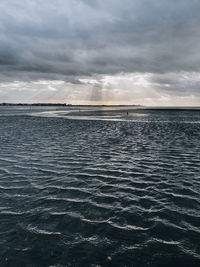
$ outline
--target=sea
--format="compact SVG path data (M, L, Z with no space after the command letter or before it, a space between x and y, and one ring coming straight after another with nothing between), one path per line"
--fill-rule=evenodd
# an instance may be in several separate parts
M119 267L200 267L200 108L191 108L105 107L42 107L20 106L0 106L0 267L102 267L106 266Z

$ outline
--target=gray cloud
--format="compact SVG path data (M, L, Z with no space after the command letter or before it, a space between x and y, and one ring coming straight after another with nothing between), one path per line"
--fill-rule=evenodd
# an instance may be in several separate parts
M200 1L196 0L122 0L61 0L55 1L51 0L37 1L2 0L0 4L1 15L0 20L0 82L46 80L61 80L75 84L80 83L79 78L83 76L90 77L97 75L114 75L118 73L153 73L152 82L158 90L191 93L199 93L198 84L188 84L185 79L176 77L182 73L198 73L200 69L200 55L199 51L200 35ZM100 95L100 84L93 89ZM91 98L96 99L93 93Z

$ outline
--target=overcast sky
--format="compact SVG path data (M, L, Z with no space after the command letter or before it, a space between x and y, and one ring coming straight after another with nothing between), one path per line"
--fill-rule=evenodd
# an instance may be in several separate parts
M82 104L134 104L157 105L200 105L200 0L194 0L55 0L0 0L0 102L62 102Z

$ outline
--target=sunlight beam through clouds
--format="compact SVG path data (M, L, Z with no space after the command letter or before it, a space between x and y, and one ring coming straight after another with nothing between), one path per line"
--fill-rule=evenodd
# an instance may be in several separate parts
M196 94L196 90L200 83L200 75L197 73L184 73L175 74L173 73L167 75L168 79L166 81L166 74L136 73L122 73L114 75L96 75L92 77L81 77L76 84L70 82L55 80L41 80L29 82L22 82L20 81L0 83L0 92L3 102L15 101L32 103L33 102L38 102L38 100L45 102L56 102L76 104L122 104L161 105L188 105L193 106L198 105L200 98L200 93ZM21 96L22 92L24 97L24 101L21 101ZM187 87L190 87L190 94L188 95ZM174 92L174 88L182 88L179 90ZM12 100L11 94L14 96Z

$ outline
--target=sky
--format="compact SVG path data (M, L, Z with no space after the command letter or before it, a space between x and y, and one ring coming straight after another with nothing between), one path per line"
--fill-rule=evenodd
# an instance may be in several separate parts
M28 103L41 102L55 102L77 104L139 104L143 105L200 106L200 0L79 0L0 0L0 102L24 102Z

